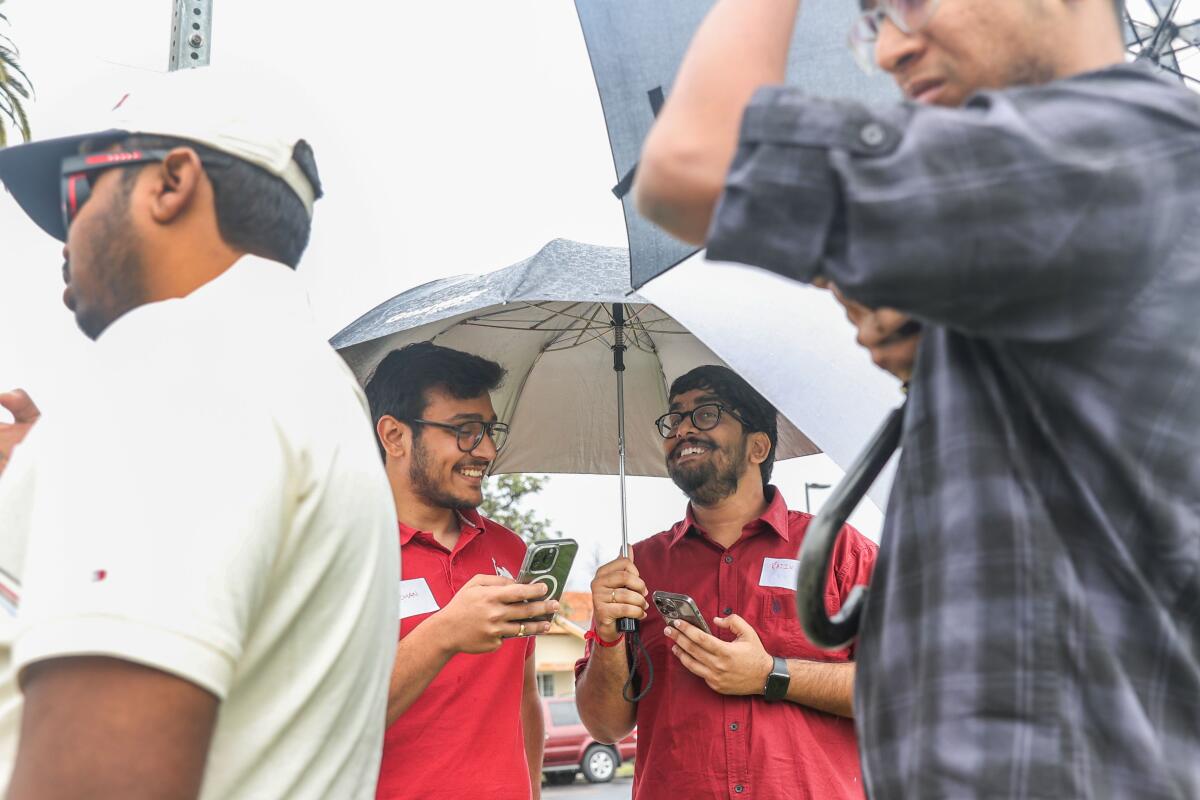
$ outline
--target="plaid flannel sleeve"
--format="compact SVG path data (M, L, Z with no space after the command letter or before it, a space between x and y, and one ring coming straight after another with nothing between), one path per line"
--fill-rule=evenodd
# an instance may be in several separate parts
M1154 95L1153 78L1136 74L1116 81L1097 75L1025 89L976 95L964 108L951 109L904 104L874 111L854 103L813 98L790 86L759 89L744 115L738 148L709 232L708 258L756 265L807 283L822 275L836 283L846 295L871 307L888 306L970 334L1041 341L1061 340L1101 329L1140 294L1190 218L1190 210L1170 202L1181 156L1196 154L1200 138L1189 115L1170 116L1143 98Z

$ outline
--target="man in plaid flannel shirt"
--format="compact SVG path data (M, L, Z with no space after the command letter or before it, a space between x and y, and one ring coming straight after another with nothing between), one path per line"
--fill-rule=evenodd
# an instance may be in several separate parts
M1118 12L1113 0L867 0L851 38L860 55L892 75L910 102L877 109L815 98L780 84L799 0L719 0L695 39L647 143L635 190L641 210L682 239L707 243L709 258L755 264L801 281L836 286L878 363L910 379L903 449L859 644L855 709L865 784L875 798L1200 797L1200 250L1200 101L1179 84L1124 61ZM920 341L895 335L912 317L921 327Z

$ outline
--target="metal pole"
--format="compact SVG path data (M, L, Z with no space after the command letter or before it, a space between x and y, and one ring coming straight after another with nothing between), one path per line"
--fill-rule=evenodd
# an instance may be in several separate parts
M211 20L213 0L174 0L170 53L168 70L173 71L206 66L210 63L211 45Z
M628 530L626 498L624 393L623 374L625 370L624 355L626 349L624 308L622 304L614 304L612 310L614 333L613 358L613 367L617 377L618 459L621 503L622 537L621 556L632 557L628 539ZM617 619L617 628L623 634L635 634L638 630L638 621L628 618Z
M810 496L810 489L827 489L831 488L831 484L815 483L805 482L805 494L806 512L811 513Z
M617 378L618 461L619 471L622 535L621 556L629 557L626 485L625 415L624 410L624 393L623 380L625 367L623 358L626 347L624 340L624 310L622 304L613 304L614 341L614 368Z

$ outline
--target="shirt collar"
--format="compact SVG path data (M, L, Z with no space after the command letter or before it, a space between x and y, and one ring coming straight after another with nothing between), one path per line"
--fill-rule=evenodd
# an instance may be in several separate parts
M762 525L773 531L785 541L789 541L789 517L786 502L778 488L770 484L765 491L766 496L770 498L766 510L758 517L746 524L743 531ZM704 533L695 521L692 506L689 502L685 518L672 527L669 546L672 547L693 529L698 533Z
M482 517L476 509L460 509L456 512L460 525L460 530L464 532L472 531L476 536L486 531ZM422 531L400 522L399 527L401 546L408 544L417 533L424 533L431 535L426 531Z

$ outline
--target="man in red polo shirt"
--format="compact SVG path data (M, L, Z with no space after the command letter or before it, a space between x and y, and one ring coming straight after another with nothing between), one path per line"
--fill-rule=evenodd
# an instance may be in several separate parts
M852 714L853 652L823 652L809 643L800 629L795 604L796 555L812 515L788 510L781 493L769 484L777 437L777 411L738 375L723 367L704 365L678 378L670 388L670 411L658 420L669 475L691 500L684 521L633 546L633 560L621 558L600 567L593 581L593 639L577 667L577 704L586 727L599 741L614 742L639 727L633 797L640 800L760 797L766 800L829 799L863 796ZM851 528L840 535L826 597L830 611L836 610L854 585L868 582L877 547ZM652 685L638 703L627 702L623 695L631 656L618 640L615 619L641 618L641 637L653 666ZM714 635L682 622L669 626L648 598L658 589L692 596ZM648 673L641 665L636 681L644 684Z
M390 686L378 798L525 800L539 798L544 730L534 666L534 635L548 631L549 624L519 621L559 609L556 601L536 601L545 587L514 583L527 546L515 533L478 514L483 479L508 430L497 418L489 396L506 374L498 364L473 355L427 343L417 343L388 354L365 387L400 520L401 567L400 636Z

